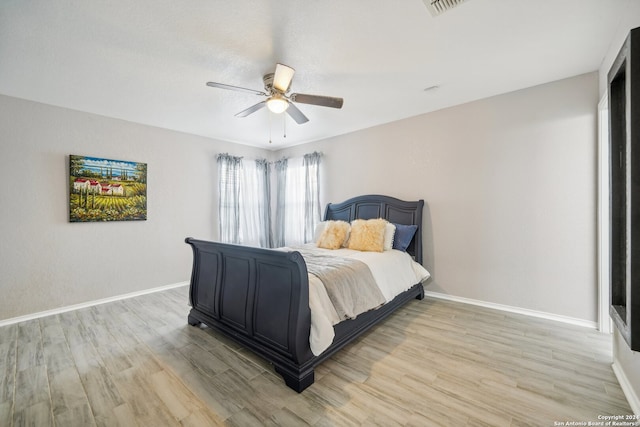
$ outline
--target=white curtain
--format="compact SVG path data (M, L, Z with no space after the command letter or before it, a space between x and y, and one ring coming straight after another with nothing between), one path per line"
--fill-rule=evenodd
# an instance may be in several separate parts
M260 246L265 247L273 247L272 221L271 218L271 164L265 159L259 159L255 161L256 171L260 184L258 208L259 212L260 236Z
M277 189L276 200L275 239L271 231L270 165L264 158L253 161L243 161L241 157L236 157L225 154L218 155L219 221L219 235L222 242L265 247L296 246L312 240L315 227L320 219L319 188L319 169L321 154L315 152L300 158L278 160L275 164Z
M272 247L270 216L269 165L267 161L263 159L259 159L254 161L249 161L243 162L240 183L240 194L239 203L240 225L239 242L244 245L267 247Z
M314 152L301 158L283 159L276 163L277 182L276 225L276 246L294 246L312 241L315 227L320 220L319 185L319 169L321 154Z
M243 162L242 158L223 153L217 156L218 172L219 206L219 216L218 220L220 241L228 243L268 247L272 247L272 241L270 211L270 184L269 163L264 159Z
M218 172L218 188L219 194L218 217L219 233L220 241L227 243L239 243L240 229L239 205L240 195L240 174L242 166L240 157L231 156L225 152L217 156Z
M321 210L319 194L319 175L321 154L317 152L304 155L303 162L304 178L305 182L304 193L305 197L304 210L304 238L305 242L309 242L313 240L315 228L321 217Z
M276 180L276 187L275 230L274 247L281 247L285 246L286 223L285 218L285 191L287 180L288 159L284 158L275 162Z
M289 159L286 174L286 185L284 191L284 204L285 234L285 246L293 246L305 243L305 177L302 157L293 159Z

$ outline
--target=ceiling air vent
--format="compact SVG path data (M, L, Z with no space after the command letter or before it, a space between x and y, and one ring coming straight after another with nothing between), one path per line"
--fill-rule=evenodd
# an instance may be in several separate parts
M466 1L467 0L423 0L425 5L431 14L434 17L439 15L453 8Z

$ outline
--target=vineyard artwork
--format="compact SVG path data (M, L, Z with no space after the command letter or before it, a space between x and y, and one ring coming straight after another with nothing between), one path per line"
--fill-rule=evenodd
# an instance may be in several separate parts
M70 155L70 172L69 176L70 202L70 222L91 222L114 221L147 220L147 202L146 198L147 184L147 164L134 162L74 155Z

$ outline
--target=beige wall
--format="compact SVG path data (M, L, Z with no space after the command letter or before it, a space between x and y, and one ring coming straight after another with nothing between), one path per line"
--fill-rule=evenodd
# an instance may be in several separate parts
M598 75L593 73L380 126L331 139L274 152L189 135L7 97L0 95L0 178L2 183L0 213L0 320L189 280L192 253L183 241L186 236L216 239L216 153L227 151L235 155L279 157L319 150L324 152L323 203L367 193L389 194L403 199L425 199L425 264L434 276L427 289L452 295L596 321L595 236L595 133ZM69 153L146 162L149 170L148 221L72 225L67 219L67 178Z
M261 150L46 105L0 95L0 263L0 320L190 280L191 250L184 242L186 236L213 239L217 237L217 196L215 154L229 150L238 155L266 154ZM68 223L68 154L86 155L148 163L148 220L139 222Z
M404 199L424 199L427 205L424 221L425 265L434 277L426 289L455 296L551 313L595 322L597 317L596 244L596 119L598 96L598 74L591 73L572 78L490 98L330 139L284 150L277 155L292 155L317 150L324 152L323 202L337 202L359 194L376 193L391 195Z

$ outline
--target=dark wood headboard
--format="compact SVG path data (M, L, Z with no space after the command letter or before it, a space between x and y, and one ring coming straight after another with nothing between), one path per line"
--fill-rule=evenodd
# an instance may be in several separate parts
M408 225L416 225L418 228L407 250L414 258L418 263L422 264L423 259L422 254L422 216L424 200L412 201L404 201L393 197L381 195L364 195L355 197L340 203L329 203L326 207L324 220L341 220L349 222L355 219L368 219L383 218L393 223Z

